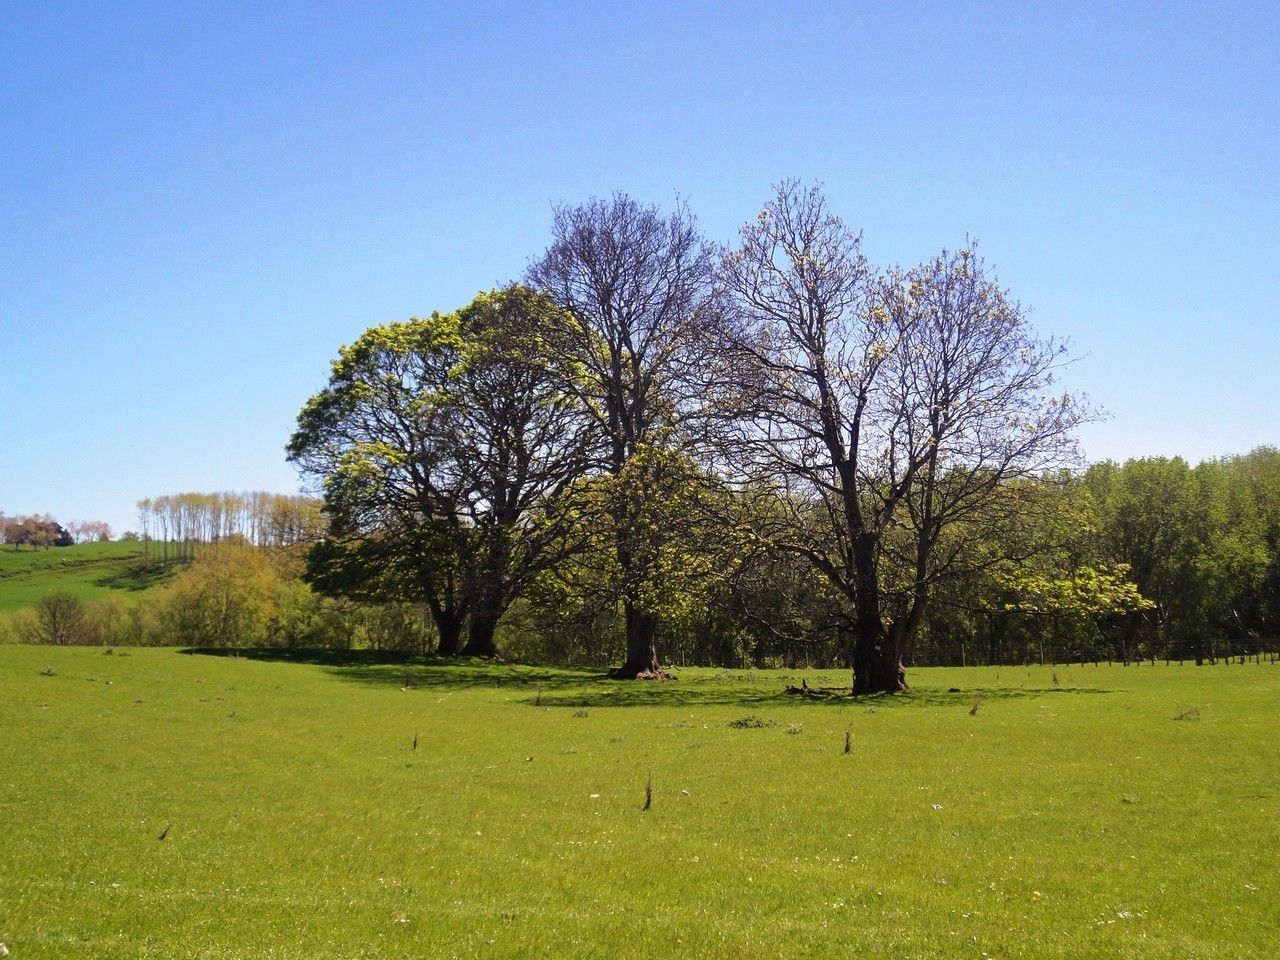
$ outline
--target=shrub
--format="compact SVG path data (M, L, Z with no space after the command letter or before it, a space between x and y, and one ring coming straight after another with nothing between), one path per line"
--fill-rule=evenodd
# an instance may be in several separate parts
M55 645L82 645L97 642L83 603L71 593L64 591L56 591L41 598L34 607L34 620L29 626L31 642Z
M267 641L274 623L278 582L274 572L259 550L232 545L217 545L202 550L165 593L160 617L166 632L174 642L195 646L237 647L262 645Z

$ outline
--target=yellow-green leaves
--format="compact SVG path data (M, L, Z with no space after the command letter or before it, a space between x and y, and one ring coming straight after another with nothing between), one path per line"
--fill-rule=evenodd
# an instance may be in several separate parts
M1051 577L1014 571L994 577L1009 598L1002 604L1005 610L1051 615L1058 614L1091 615L1133 612L1152 609L1156 604L1141 595L1137 586L1129 580L1130 568L1126 563L1082 567L1068 577Z

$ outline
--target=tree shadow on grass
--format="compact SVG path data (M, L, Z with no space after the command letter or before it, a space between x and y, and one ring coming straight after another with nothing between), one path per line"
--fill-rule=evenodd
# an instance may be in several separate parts
M962 689L950 688L915 688L905 693L889 696L846 698L845 702L860 703L871 706L963 706L972 708L976 699L980 698L982 704L992 701L1035 699L1048 696L1109 694L1111 690L1093 687L1005 687L987 686Z
M140 564L124 570L117 570L95 580L95 585L119 590L142 591L167 582L177 574L173 564L155 563L157 564Z
M819 698L800 696L788 692L780 680L775 683L771 680L756 680L752 685L732 686L695 680L689 683L659 684L628 681L610 681L573 693L552 692L526 699L531 705L551 707L587 707L733 705L750 707L787 705L823 709L900 709L914 707L971 707L976 696L984 702L1026 699L1065 694L1101 694L1111 692L1098 688L1020 688L986 687L957 692L941 689L917 689L894 695L860 695L841 693Z
M812 707L820 709L901 709L913 707L970 708L977 697L986 703L1067 695L1106 694L1100 687L1066 686L1054 687L990 686L943 689L939 687L918 687L903 694L855 696L827 687L833 694L821 699L787 693L804 674L796 671L758 672L685 672L676 681L612 680L604 673L583 668L531 666L470 658L429 657L392 650L270 649L239 650L196 648L181 653L319 666L336 679L364 686L430 690L499 690L532 707L710 707ZM831 680L831 675L807 675L814 682Z
M184 654L322 666L330 674L347 681L372 686L383 686L462 689L479 687L558 688L577 686L605 679L604 674L580 669L536 666L490 661L478 658L451 658L415 654L403 651L259 648L188 648L179 651Z
M988 686L968 688L915 688L902 694L858 696L838 692L820 699L787 693L787 687L799 681L801 674L791 671L736 673L684 673L675 682L616 680L591 669L535 666L470 658L445 658L394 651L311 649L254 649L190 648L181 653L320 666L337 679L366 686L432 690L492 689L511 692L518 701L537 707L564 708L731 706L754 708L773 706L800 706L821 709L899 709L913 707L970 707L978 696L984 703L1070 695L1104 694L1112 691L1093 687L1062 687Z

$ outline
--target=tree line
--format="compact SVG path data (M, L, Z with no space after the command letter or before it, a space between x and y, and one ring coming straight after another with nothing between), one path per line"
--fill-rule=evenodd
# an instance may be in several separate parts
M338 353L327 386L303 408L287 452L322 495L328 530L309 556L308 581L330 595L421 602L431 613L443 654L495 655L498 624L518 616L545 636L581 635L623 648L619 677L662 677L657 645L692 627L718 642L752 633L834 648L859 693L903 689L907 655L941 605L965 585L1024 569L1031 559L1060 550L1049 509L1062 471L1078 463L1073 433L1093 412L1055 380L1068 354L1060 342L1038 335L972 243L909 267L875 267L819 189L788 180L725 249L707 242L685 203L666 213L621 194L556 209L550 244L517 284L483 294L459 311L375 327ZM1116 612L1142 604L1121 567L1094 570L1097 602Z
M258 547L236 538L194 546L190 561L172 560L158 572L153 561L145 566L152 586L132 599L118 594L87 601L66 590L55 590L40 598L32 607L0 614L0 642L118 646L174 645L227 648L266 647L392 650L424 654L434 645L434 635L417 608L407 603L368 604L318 595L299 579L304 543L286 547Z
M924 617L908 656L913 664L1001 664L1170 660L1221 663L1248 657L1276 659L1280 647L1280 450L1261 449L1192 466L1177 458L1149 458L1046 476L1018 491L1017 521L1004 528L1009 543L996 552L1022 558L949 583ZM309 544L257 549L233 537L194 548L194 557L167 585L148 591L133 603L116 597L85 604L66 594L44 597L35 609L0 617L0 639L66 644L162 644L358 648L439 653L440 636L420 601L320 595L300 579L317 559L303 560ZM666 499L667 559L673 582L664 596L662 645L667 662L739 667L826 667L848 662L841 598L798 557L764 549L742 530L714 523L732 494L713 488L721 503L708 502L705 488L693 487ZM607 530L595 529L595 545L571 554L532 581L505 613L496 638L503 655L533 662L603 665L615 657L623 639L616 599L616 570L598 562Z
M153 548L158 559L191 560L197 546L222 542L241 542L261 547L280 548L317 540L323 526L319 502L308 496L252 491L246 492L182 493L145 498L137 502L142 541L147 545L148 555Z

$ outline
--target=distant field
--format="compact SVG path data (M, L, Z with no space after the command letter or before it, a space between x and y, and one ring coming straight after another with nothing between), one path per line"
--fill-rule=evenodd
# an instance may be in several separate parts
M999 668L913 670L915 694L862 702L806 702L780 692L801 673L688 670L668 685L601 681L586 673L525 667L376 663L370 657L293 662L191 655L168 649L103 650L0 647L0 937L14 957L174 958L567 957L1274 958L1280 929L1280 666L1057 667ZM843 682L843 675L806 672L809 685ZM641 810L651 775L653 809Z
M45 595L59 590L68 591L86 601L114 594L130 595L154 585L165 578L160 573L139 574L134 569L143 558L143 544L130 542L97 542L69 547L32 550L26 547L16 550L10 545L0 546L0 613L32 605Z

